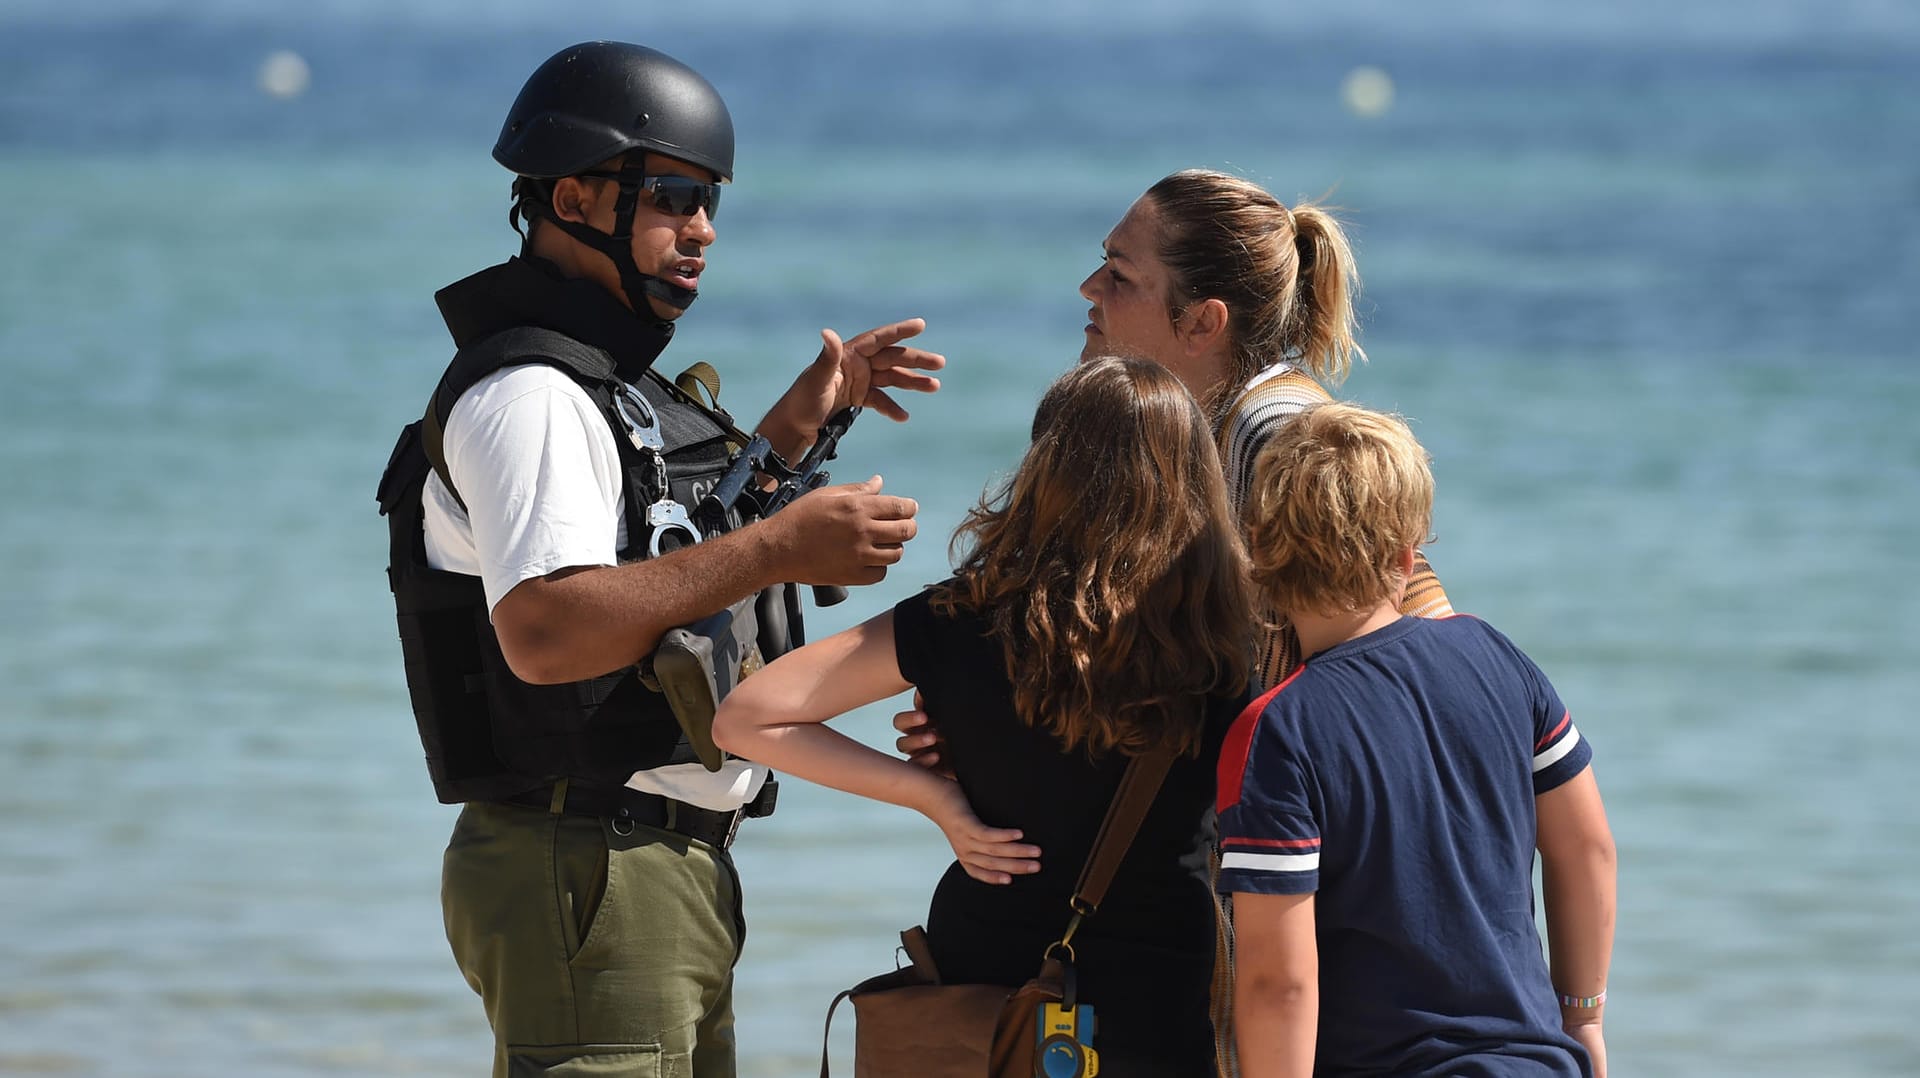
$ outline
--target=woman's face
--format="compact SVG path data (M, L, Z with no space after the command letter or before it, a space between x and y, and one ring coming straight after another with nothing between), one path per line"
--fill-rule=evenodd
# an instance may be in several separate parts
M1160 259L1160 217L1158 208L1145 195L1136 201L1104 240L1102 264L1080 285L1079 293L1093 305L1089 312L1081 361L1109 354L1152 359L1186 379L1180 367L1186 354L1169 314L1168 297L1172 294L1170 272Z

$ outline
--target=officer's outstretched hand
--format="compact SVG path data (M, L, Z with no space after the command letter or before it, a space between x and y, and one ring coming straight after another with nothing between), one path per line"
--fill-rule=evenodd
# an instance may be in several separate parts
M822 329L822 350L763 420L762 429L779 449L783 435L800 438L808 445L827 418L845 406L861 405L897 421L905 421L909 415L886 390L903 389L919 392L937 392L940 380L925 372L943 369L946 359L939 354L899 343L924 331L924 319L914 318L874 328L844 341L832 329Z
M904 544L917 535L917 504L913 499L880 493L883 479L877 475L863 482L824 487L801 496L761 526L774 530L780 579L804 584L827 585L867 585L883 580L887 567L901 560Z

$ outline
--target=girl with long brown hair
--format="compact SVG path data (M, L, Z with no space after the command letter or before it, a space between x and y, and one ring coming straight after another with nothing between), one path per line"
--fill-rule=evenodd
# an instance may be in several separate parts
M1252 624L1243 556L1208 421L1179 380L1158 363L1098 357L1057 380L1038 406L1031 445L1012 478L971 512L955 537L967 549L954 576L861 625L776 660L730 694L714 724L715 739L727 750L799 777L918 810L940 825L958 858L934 893L927 926L936 964L947 982L1019 985L1062 928L1068 898L1129 758L1166 745L1181 750L1101 909L1074 939L1082 1000L1095 1005L1103 1076L1210 1074L1214 1055L1207 1003L1215 938L1207 872L1214 762L1226 729L1248 696ZM951 780L842 736L823 725L829 718L916 687L945 737Z

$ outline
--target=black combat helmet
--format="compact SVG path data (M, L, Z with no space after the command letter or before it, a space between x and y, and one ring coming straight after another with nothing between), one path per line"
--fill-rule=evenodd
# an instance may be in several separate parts
M640 147L713 170L724 182L733 178L734 132L730 115L716 88L691 68L657 50L623 42L599 41L569 46L546 61L530 76L508 114L492 155L500 164L522 176L545 179L575 175L625 151Z
M530 76L510 109L492 154L499 163L529 181L549 181L585 173L611 158L631 150L651 151L711 170L723 183L733 178L734 134L730 114L716 89L693 69L657 50L623 42L599 41L569 46L547 60ZM594 173L619 181L615 228L611 234L553 216L545 182L521 203L523 208L611 258L630 302L639 313L642 293L684 310L698 293L638 271L631 253L632 221L645 175L643 154L633 154L616 173ZM710 217L718 199L716 188L704 202Z

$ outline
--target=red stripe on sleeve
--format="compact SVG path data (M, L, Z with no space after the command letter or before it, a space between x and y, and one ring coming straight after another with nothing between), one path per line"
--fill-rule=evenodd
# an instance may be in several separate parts
M1534 749L1536 753L1550 744L1564 732L1570 724L1570 711L1565 713L1557 726L1548 734L1535 744Z
M1222 846L1243 846L1293 848L1318 848L1321 844L1320 838L1304 839L1275 839L1227 837L1222 839Z
M1223 813L1240 799L1245 771L1254 734L1258 727L1261 715L1268 703L1304 671L1303 665L1271 690L1251 702L1235 720L1222 747L1217 767L1216 811Z

